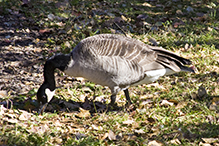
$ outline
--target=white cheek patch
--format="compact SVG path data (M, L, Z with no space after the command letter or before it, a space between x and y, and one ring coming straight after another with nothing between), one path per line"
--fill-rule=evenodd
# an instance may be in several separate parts
M68 68L70 68L74 65L74 61L71 57L71 59L68 65Z
M51 102L50 101L54 95L55 94L55 90L53 91L49 91L51 90L47 88L45 89L45 93L47 96L47 102Z

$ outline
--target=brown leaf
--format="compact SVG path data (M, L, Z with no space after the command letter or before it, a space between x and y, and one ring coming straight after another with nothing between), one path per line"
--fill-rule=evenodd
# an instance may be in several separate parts
M135 121L131 120L127 120L122 122L124 125L128 125L128 126L133 124Z
M176 114L180 115L181 116L185 115L179 108L176 112Z
M154 132L159 132L160 130L160 125L156 125L158 126L154 126L150 129Z
M181 10L177 10L176 13L176 14L181 15L183 15L183 12ZM175 27L175 24L174 25Z
M202 140L206 143L212 143L219 142L219 138L202 138Z
M181 109L185 107L186 105L187 107L188 102L184 101L182 101L178 103L176 107L176 109Z
M162 106L173 106L175 104L166 100L162 100L161 105Z
M137 134L144 134L145 132L141 129L138 130L136 129L133 131Z
M46 28L47 29L40 29L39 32L40 34L51 33L51 30Z
M148 118L147 120L141 122L141 125L144 126L149 124L153 124L157 121L156 120L152 118Z
M8 94L6 90L0 90L0 98L2 98L8 96Z
M148 146L162 146L163 144L163 143L157 140L152 140L154 141L150 141L148 144Z
M19 117L19 120L25 121L29 119L29 117L30 119L32 114L29 113L25 111L21 110L19 110L23 112L22 113Z
M218 111L219 110L217 106L218 105L215 105L214 103L210 105L209 108L210 110L214 111Z
M123 15L120 17L125 21L129 20Z
M16 119L10 119L6 117L1 119L4 121L7 121L8 123L15 124L20 122Z
M139 123L135 122L132 124L132 128L135 129L140 127Z
M101 140L105 140L108 136L108 133L105 133L103 137L102 136Z
M104 129L100 126L97 126L93 124L91 125L92 129L99 131L102 131Z
M214 97L212 100L212 104L219 105L219 97Z
M178 104L179 102L178 101L174 99L171 99L167 101L171 102L175 104Z
M80 114L79 112L76 116L80 118L89 118L91 116L89 110L85 110L81 108L79 108L80 112Z
M7 108L6 108L2 105L0 105L0 116L4 114L6 112Z
M53 124L57 127L61 127L63 125L59 122L61 121L56 120Z
M211 146L211 144L207 143L200 142L199 145L200 146Z
M81 90L86 93L89 93L93 91L88 87L82 87L82 89Z
M28 132L32 133L43 134L50 129L48 125L46 124L39 126L35 126L31 125L30 129L27 129Z
M112 130L109 130L108 136L109 140L116 140L116 136Z
M172 144L177 145L181 145L181 141L180 143L179 139L172 139L174 140L170 140L169 143Z

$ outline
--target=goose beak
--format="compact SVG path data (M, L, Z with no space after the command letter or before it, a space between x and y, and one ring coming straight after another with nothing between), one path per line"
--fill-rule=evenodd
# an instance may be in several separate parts
M46 108L48 104L48 102L46 103L45 104L40 106L38 113L39 114L43 114L43 113Z

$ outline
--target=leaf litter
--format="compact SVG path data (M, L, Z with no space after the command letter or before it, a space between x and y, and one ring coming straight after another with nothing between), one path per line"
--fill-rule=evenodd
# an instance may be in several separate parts
M0 128L3 132L3 137L7 137L7 133L16 135L14 129L21 127L29 133L38 134L45 138L48 133L48 143L65 144L65 140L73 139L72 145L78 140L89 140L90 135L92 143L97 139L105 144L124 144L123 141L128 144L163 145L167 143L179 145L184 143L186 139L194 144L218 144L218 112L218 49L218 39L215 35L218 30L217 19L214 15L218 2L213 1L207 4L196 2L181 3L177 0L173 0L166 3L151 0L135 3L125 3L124 1L113 3L106 1L98 1L96 4L92 1L86 5L92 4L91 9L85 9L85 3L80 1L77 9L73 6L69 9L71 1L58 2L52 1L39 1L37 5L31 1L23 1L20 5L6 8L7 13L0 16L1 23L0 28L0 57L1 66L0 77L0 119ZM124 109L117 111L107 111L106 103L109 98L109 90L95 85L93 89L86 85L87 81L78 79L63 80L63 74L56 71L57 85L61 88L49 105L45 115L36 115L36 92L43 80L43 64L47 58L58 52L69 52L72 44L76 44L83 38L95 34L94 32L101 33L107 32L122 33L141 39L150 44L166 47L184 56L192 59L198 70L198 75L187 76L179 74L164 78L153 84L130 88L133 102L137 105L136 111L128 112ZM69 15L61 11L60 14L50 11L50 4L54 4L60 10L71 11ZM189 29L193 21L203 24L203 29L195 28ZM216 38L201 39L201 33L210 34ZM48 11L43 14L36 6L45 7L45 3L48 7ZM124 95L120 92L117 99L123 106ZM197 128L200 133L194 134ZM192 30L193 34L185 33ZM25 8L30 8L27 14ZM29 17L30 12L33 17ZM183 88L181 92L179 86ZM68 89L68 94L64 93ZM170 38L172 33L174 37ZM82 98L77 100L78 96ZM11 144L16 142L12 140Z

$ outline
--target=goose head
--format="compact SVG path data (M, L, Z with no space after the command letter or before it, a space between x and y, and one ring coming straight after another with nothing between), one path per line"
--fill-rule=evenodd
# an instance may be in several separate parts
M51 90L48 85L49 84L43 83L40 87L37 93L37 101L38 101L40 105L39 112L40 113L44 112L44 109L45 111L47 105L51 100L55 93L55 90Z

